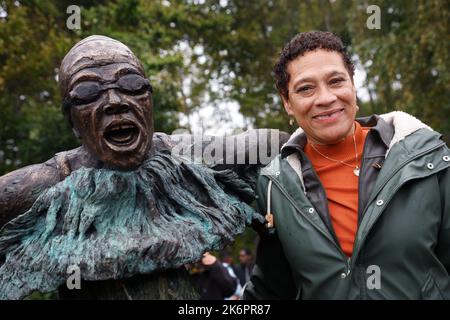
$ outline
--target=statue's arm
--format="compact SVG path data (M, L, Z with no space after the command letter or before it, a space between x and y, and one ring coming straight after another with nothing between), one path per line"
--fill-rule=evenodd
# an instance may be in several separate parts
M240 199L246 202L251 202L253 198L252 194L246 192L246 188L239 190L239 180L246 182L252 190L256 188L256 182L260 172L261 167L268 165L279 153L283 144L289 139L289 134L273 129L252 129L237 135L227 136L196 136L187 134L181 135L173 135L168 137L170 141L166 144L171 145L172 155L179 156L190 161L205 165L219 172L223 170L230 169L235 172L240 179L221 181L227 193L236 193ZM220 180L220 175L215 177Z
M0 228L9 221L28 210L40 194L46 189L54 185L61 180L61 176L54 160L50 160L45 163L32 165L16 170L0 177Z
M170 136L172 147L172 152L177 155L182 156L198 163L201 163L219 170L226 169L234 169L244 166L266 166L280 151L281 147L289 138L289 134L275 129L252 129L236 135L228 136L196 136L188 134Z

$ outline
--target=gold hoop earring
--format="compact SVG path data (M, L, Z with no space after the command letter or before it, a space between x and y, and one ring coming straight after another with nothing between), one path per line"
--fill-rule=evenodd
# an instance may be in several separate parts
M289 125L292 126L294 125L295 121L295 120L292 116L289 120Z

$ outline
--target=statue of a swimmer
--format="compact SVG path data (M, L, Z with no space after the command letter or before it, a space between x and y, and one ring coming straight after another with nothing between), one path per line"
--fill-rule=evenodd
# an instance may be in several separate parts
M191 285L184 265L200 260L205 251L220 249L230 242L253 221L265 222L247 203L253 200L252 178L262 163L240 166L228 166L219 160L217 165L200 165L174 155L172 151L181 139L153 132L152 103L152 89L140 62L127 46L116 40L102 36L90 36L77 43L63 59L59 74L59 84L63 101L63 111L75 134L82 141L82 147L60 153L46 162L26 167L0 177L0 243L0 299L20 299L35 291L48 292L58 289L60 298L104 299L196 299L197 294ZM69 290L66 285L69 270L78 269L82 281L81 290ZM237 152L246 153L270 142L257 140ZM246 138L244 134L233 138L237 140Z

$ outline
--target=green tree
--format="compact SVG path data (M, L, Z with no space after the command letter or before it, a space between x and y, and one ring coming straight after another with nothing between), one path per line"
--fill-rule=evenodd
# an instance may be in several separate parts
M74 147L76 143L63 119L59 110L59 95L55 78L58 64L61 58L70 46L71 40L66 36L53 17L42 12L38 6L29 6L15 2L2 2L0 6L3 13L0 24L0 174L4 173L29 163L40 162L48 158L48 155L59 150L58 147Z
M372 112L381 113L393 110L403 110L414 115L445 135L447 141L450 141L450 78L448 63L450 59L449 24L450 19L449 2L444 0L419 0L407 2L399 0L395 1L368 1L360 2L354 6L352 17L349 21L349 29L352 36L355 51L364 65L367 72L366 87L370 89L372 100L370 107ZM381 29L371 30L363 26L368 15L364 14L369 4L377 4L381 10Z
M129 45L141 60L154 87L155 122L156 130L169 133L177 127L180 113L188 114L206 103L215 104L225 100L233 100L239 103L242 114L256 127L270 127L291 131L287 124L287 118L274 85L273 66L283 45L298 32L315 29L332 31L342 37L356 55L367 72L366 87L369 91L370 101L359 102L363 114L382 113L395 109L410 112L445 134L448 140L450 134L449 111L449 74L447 66L449 55L449 8L447 0L384 1L322 0L313 1L281 0L246 1L242 0L168 1L121 0L111 1L75 1L82 9L81 30L68 30L65 25L67 17L66 7L74 1L52 1L28 0L24 1L0 1L0 174L30 163L41 162L56 152L76 146L78 142L72 137L59 112L60 99L55 79L56 71L63 56L74 43L85 36L93 34L104 34L118 39ZM368 5L378 5L381 10L381 30L371 30L366 27Z

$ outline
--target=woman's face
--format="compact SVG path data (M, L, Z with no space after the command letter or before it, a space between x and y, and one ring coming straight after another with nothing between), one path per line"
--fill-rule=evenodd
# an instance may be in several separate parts
M342 57L338 52L319 49L300 56L288 64L287 70L291 76L288 85L288 99L283 98L283 104L289 115L294 117L299 125L305 132L310 142L320 144L331 144L336 143L353 133L353 124L358 108L356 104L356 91L352 80L344 64Z

